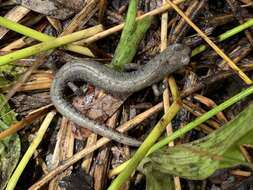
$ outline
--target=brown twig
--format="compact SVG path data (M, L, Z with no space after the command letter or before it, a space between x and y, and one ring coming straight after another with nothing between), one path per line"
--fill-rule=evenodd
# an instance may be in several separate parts
M60 129L57 135L57 139L53 155L51 163L54 167L58 166L61 162L72 156L73 156L74 148L74 134L72 133L72 129L70 125L71 125L69 121L65 118L64 118L61 120ZM73 169L69 168L65 171L50 181L49 185L48 190L53 190L58 189L60 188L59 183L60 180L65 177L70 175Z
M95 13L97 10L97 6L98 0L89 0L91 1L87 1L87 2L81 11L77 14L75 16L71 21L70 23L64 30L61 34L60 36L63 36L71 33L75 31L80 25L84 25Z
M215 107L216 106L218 105L212 100L211 99L199 94L196 94L192 97L205 105L210 108L210 109ZM216 115L217 117L220 121L220 122L224 124L228 121L224 114L222 113L224 112L220 112Z
M201 108L195 104L194 104L191 102L187 100L183 100L183 106L184 108L195 116L198 117L204 114L206 111ZM209 125L215 129L216 129L220 128L220 124L216 121L214 119L210 119L206 121Z
M181 41L185 34L188 30L189 26L185 21L183 18L182 18L177 25L173 31L170 38L170 43L173 43ZM192 2L185 12L185 13L190 19L194 19L199 12L203 6L204 5L204 1L199 2L199 1L196 0Z

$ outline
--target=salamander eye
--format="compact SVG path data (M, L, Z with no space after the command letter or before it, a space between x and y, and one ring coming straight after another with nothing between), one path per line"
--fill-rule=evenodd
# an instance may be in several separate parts
M172 48L174 49L172 50L179 51L183 51L185 47L183 46L185 45L179 44L173 44Z

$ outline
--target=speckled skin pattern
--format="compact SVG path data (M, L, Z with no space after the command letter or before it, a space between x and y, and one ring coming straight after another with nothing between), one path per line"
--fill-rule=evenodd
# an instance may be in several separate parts
M72 62L70 61L62 67L60 68L55 77L52 84L50 93L52 101L56 108L62 115L79 125L92 131L97 134L130 146L139 146L141 142L129 137L96 122L84 116L63 98L63 92L66 87L68 82L83 81L89 83L110 93L116 95L129 94L145 88L161 80L166 76L188 64L190 60L190 50L187 46L180 44L175 44L170 46L152 59L139 70L131 72L119 72L97 62L81 60L79 61L75 60Z

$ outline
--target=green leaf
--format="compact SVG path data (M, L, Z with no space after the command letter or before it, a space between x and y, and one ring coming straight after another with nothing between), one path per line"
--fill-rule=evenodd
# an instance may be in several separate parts
M212 175L215 171L219 169L233 167L237 165L243 165L251 167L253 166L246 161L240 151L239 146L245 144L253 144L253 138L252 140L253 130L252 118L253 112L253 105L250 105L235 118L216 131L205 137L187 144L180 145L170 148L165 147L154 152L146 157L140 164L138 169L144 173L147 177L147 180L152 179L154 181L148 181L147 186L149 190L154 189L151 184L156 184L159 182L155 179L159 179L162 175L166 176L170 175L179 176L183 178L194 180L202 180ZM166 188L164 187L159 189Z
M145 173L146 177L146 186L148 189L149 190L174 190L173 180L171 175L169 174L165 174L158 171L148 171L152 168L148 167L147 167L144 173Z
M0 141L0 190L4 189L9 179L19 160L21 147L20 146L20 140L17 134L16 134L1 140ZM4 104L6 105L0 110L0 131L2 131L8 128L12 123L16 121L16 114L10 108L8 104ZM1 102L5 101L5 97L1 94L0 95L0 102Z

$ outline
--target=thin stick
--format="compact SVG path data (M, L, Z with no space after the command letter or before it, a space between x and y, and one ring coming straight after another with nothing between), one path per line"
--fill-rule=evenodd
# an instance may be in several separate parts
M84 26L92 16L93 16L97 9L97 0L90 0L86 2L85 1L84 6L81 11L77 14L75 16L64 30L60 36L62 36L73 33L76 29L77 30L80 25L82 25Z
M234 63L226 54L222 52L222 50L209 39L194 23L180 10L178 6L173 3L169 0L166 1L172 6L170 7L172 7L176 10L179 15L183 17L190 26L208 43L216 52L218 54L222 57L235 72L243 79L246 84L252 84L252 80Z
M162 14L161 19L161 46L160 50L162 51L166 48L168 44L167 40L168 32L168 13L166 12ZM169 108L170 104L170 100L169 99L170 95L168 85L168 77L165 77L164 81L165 81L166 88L163 93L164 111L165 112L167 112ZM180 178L177 176L173 176L174 182L175 190L181 190ZM166 127L166 131L168 136L172 134L173 132L172 124L170 122ZM168 145L170 146L174 146L174 142L172 142ZM163 0L163 4L166 4L166 0ZM176 82L175 84L175 88L177 88L176 86ZM170 76L170 78L172 77L173 79L173 76Z

